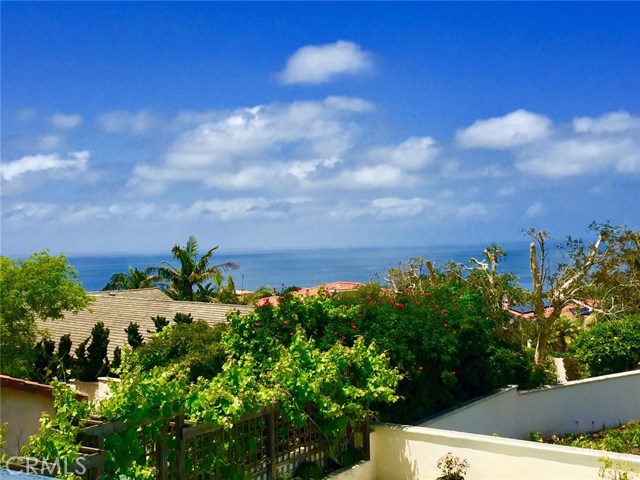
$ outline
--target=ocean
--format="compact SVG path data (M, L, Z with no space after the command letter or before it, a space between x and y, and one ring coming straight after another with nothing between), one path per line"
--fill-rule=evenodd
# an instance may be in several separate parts
M231 272L237 289L253 290L262 285L266 285L279 289L285 286L308 287L336 281L352 281L357 282L382 281L388 269L408 260L413 257L423 257L432 261L438 266L453 261L467 264L470 257L481 259L484 245L467 245L461 246L397 247L333 249L309 249L249 252L216 252L211 260L214 265L232 261L240 265L240 269ZM78 273L80 281L87 291L97 291L102 289L112 274L127 271L129 266L141 269L164 262L175 265L169 253L165 255L122 255L69 256L68 260ZM527 242L503 244L508 256L499 267L500 271L514 273L524 288L531 288Z

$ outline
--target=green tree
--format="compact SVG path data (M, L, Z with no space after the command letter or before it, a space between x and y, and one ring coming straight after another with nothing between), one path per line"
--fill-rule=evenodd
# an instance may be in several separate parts
M194 319L192 315L188 313L177 312L174 316L173 321L177 324L189 324L193 323Z
M160 315L152 317L151 318L152 322L153 321L155 329L155 333L159 333L160 332L166 327L169 325L169 321L167 320L165 316L161 316ZM151 333L153 332L149 331L147 332Z
M55 348L54 342L51 339L45 338L36 343L36 350L34 366L34 376L35 380L44 383L48 383L55 374L56 373Z
M65 311L76 312L84 308L90 303L91 299L78 282L76 272L68 263L65 255L51 256L46 250L32 255L25 260L15 260L0 256L0 292L2 307L0 314L0 370L3 374L27 378L33 375L35 349L38 333L36 319L49 320L62 319Z
M591 274L601 266L607 265L611 268L621 262L619 244L621 236L628 234L620 228L605 224L594 224L588 229L597 233L596 241L586 243L582 240L569 237L561 248L566 251L565 257L567 261L554 266L550 261L550 252L548 242L551 237L547 231L531 228L526 233L533 240L530 246L530 267L533 283L533 289L530 296L530 300L534 308L534 323L536 338L535 363L541 365L547 356L549 340L555 325L565 307L570 303L580 304L593 288L593 282L597 279ZM546 308L544 299L548 299L550 306Z
M195 290L198 286L204 286L207 282L221 275L222 271L239 268L236 263L230 262L214 265L210 265L213 254L219 247L213 247L204 254L200 256L198 243L195 236L190 236L185 246L175 245L172 250L173 258L179 262L179 269L167 262L150 270L162 280L161 286L170 297L177 300L194 301L196 297Z
M601 303L600 308L601 312L614 316L622 316L636 313L640 313L640 231L626 230L612 240L611 248L616 249L616 254L611 256L606 262L602 262L597 267L591 278L592 291L590 292L593 297L599 299Z
M143 344L144 340L142 335L139 330L139 325L134 322L130 322L130 323L125 330L125 332L127 335L127 342L134 350Z
M57 368L56 377L62 381L66 381L67 376L70 372L73 365L73 359L71 355L72 342L71 339L70 334L65 334L60 339L58 343L57 358L58 363Z
M92 329L90 337L80 344L76 351L76 359L75 374L78 380L85 381L95 381L100 376L106 376L109 372L109 364L107 356L109 340L109 329L105 327L103 322L97 322Z
M103 291L112 290L121 290L138 289L151 288L157 285L158 278L152 272L154 267L150 267L143 271L130 266L128 272L124 273L116 273L111 276L109 281L102 289Z

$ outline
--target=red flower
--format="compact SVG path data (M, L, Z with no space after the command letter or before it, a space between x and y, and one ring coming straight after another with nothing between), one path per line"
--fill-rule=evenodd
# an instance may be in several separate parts
M443 308L441 311L442 314L446 314L447 312L447 310Z
M284 320L283 323L284 325L288 325L288 320Z
M346 339L345 335L342 335L341 339L344 340Z
M419 370L422 371L424 370L424 366L419 366Z
M351 329L356 329L357 327L358 326L354 323L351 323Z
M260 327L261 325L261 323L260 322L256 322L255 325L256 327Z
M449 324L445 323L442 325L446 328L449 326L447 325Z
M402 303L399 303L397 304L398 308L400 308L402 311L405 307L406 306Z

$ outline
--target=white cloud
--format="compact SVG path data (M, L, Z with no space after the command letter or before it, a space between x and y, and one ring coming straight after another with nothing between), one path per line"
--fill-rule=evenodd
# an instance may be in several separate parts
M132 184L141 185L148 191L160 191L165 183L179 181L193 181L221 189L250 189L258 186L280 188L274 181L296 182L307 181L315 176L332 169L341 162L342 155L350 149L358 129L356 125L346 120L352 116L371 110L373 105L361 99L346 97L329 97L321 101L299 101L286 104L260 105L231 112L214 122L207 122L178 136L164 156L164 161L156 165L137 165Z
M62 173L68 175L77 174L86 170L90 154L88 151L79 151L77 152L70 152L66 158L62 158L59 154L37 155L33 155L25 156L17 160L0 165L0 175L4 181L11 181L25 174L36 172Z
M329 182L329 185L351 190L358 189L370 189L389 188L403 186L408 186L413 183L412 179L406 177L400 169L391 165L378 165L374 166L365 166L351 170L343 170L334 181Z
M433 202L420 197L416 197L409 199L403 199L396 197L384 197L382 198L375 199L371 202L371 206L378 215L385 217L391 217L395 218L404 217L413 217L422 213L426 208L434 205Z
M489 211L487 207L483 204L478 202L473 202L462 206L458 208L456 214L459 218L466 219L476 218L480 217L484 217L488 215Z
M141 135L154 128L162 124L162 119L147 110L141 110L137 112L121 111L113 111L102 114L97 117L98 124L105 132L114 134L119 133L124 133L134 135Z
M550 132L551 122L547 117L520 109L503 116L477 121L469 127L457 131L456 136L459 145L463 148L479 148L506 149L538 141L548 136Z
M540 202L536 202L528 207L526 211L526 215L529 217L534 217L539 216L545 213L546 211L546 207Z
M5 210L3 210L2 215L3 220L12 221L25 221L45 220L49 218L54 214L58 207L52 203L28 202L20 202L11 205Z
M22 109L15 113L15 117L18 122L23 123L28 123L35 119L37 115L37 109L33 107L28 107L23 109Z
M411 137L394 147L378 147L373 149L371 153L372 158L381 162L392 164L404 170L418 170L431 163L439 155L439 150L437 142L432 137Z
M640 129L640 117L630 115L628 112L622 111L605 114L597 118L587 117L576 117L573 121L574 131L581 133L613 133L636 129Z
M331 44L305 46L296 51L288 60L285 69L278 75L283 84L316 84L329 82L340 75L361 73L371 68L372 62L371 54L365 51L356 43L341 40Z
M203 216L211 216L218 220L227 221L240 220L250 218L279 218L283 216L283 212L273 208L273 203L262 197L254 197L250 198L238 198L227 200L216 199L212 200L202 200L194 202L186 211L186 215L198 217Z
M426 209L435 206L434 202L420 197L405 199L397 197L383 197L365 201L358 204L354 205L344 201L340 203L330 211L329 218L336 219L350 220L360 217L367 216L376 217L382 219L394 219L409 218L417 216L423 213Z
M506 186L501 188L498 192L498 196L502 196L502 197L506 196L510 196L516 193L516 188L512 186Z
M585 138L572 138L533 146L518 153L516 166L523 171L542 176L558 178L591 174L604 171L614 170L621 173L635 173L640 172L640 138L605 138L587 137Z
M49 134L49 135L35 136L10 136L3 138L3 146L8 146L17 150L34 152L34 150L41 151L48 151L53 150L59 147L64 139L60 135Z
M51 116L49 120L54 127L65 129L71 129L76 127L80 125L83 121L82 115L76 114L72 114L56 113Z

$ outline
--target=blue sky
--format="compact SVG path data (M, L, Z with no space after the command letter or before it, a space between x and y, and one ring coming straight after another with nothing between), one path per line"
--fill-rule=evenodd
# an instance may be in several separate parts
M640 3L399 3L2 2L2 163L1 248L4 255L25 254L45 248L69 254L126 252L159 253L195 234L203 246L220 244L223 250L489 243L522 240L521 229L533 226L550 230L556 237L583 233L593 219L640 228Z

